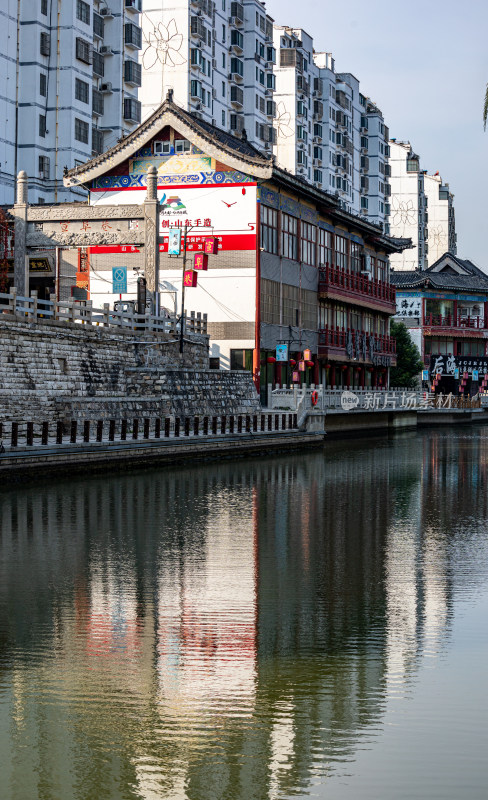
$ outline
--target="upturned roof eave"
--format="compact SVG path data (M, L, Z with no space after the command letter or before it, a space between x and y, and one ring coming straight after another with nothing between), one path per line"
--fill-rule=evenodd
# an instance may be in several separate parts
M225 143L217 139L173 103L167 100L143 123L137 129L106 152L92 159L85 164L69 170L64 177L63 182L66 187L85 184L103 175L133 156L162 129L167 126L172 126L208 155L222 161L228 166L258 179L266 179L271 176L273 167L272 158L265 158L256 151L255 155L234 150Z

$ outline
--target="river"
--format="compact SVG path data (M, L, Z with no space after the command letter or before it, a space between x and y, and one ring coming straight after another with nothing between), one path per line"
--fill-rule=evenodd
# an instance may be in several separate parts
M321 451L103 476L44 480L0 489L0 798L7 800L282 800L293 797L373 800L484 800L487 794L488 532L488 427L470 427L326 444Z

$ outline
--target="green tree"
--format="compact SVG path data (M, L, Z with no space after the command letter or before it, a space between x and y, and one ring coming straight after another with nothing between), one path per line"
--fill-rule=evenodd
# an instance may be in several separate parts
M390 330L391 336L396 340L397 358L397 366L391 369L390 376L390 385L393 387L412 387L416 385L416 378L423 368L423 365L418 348L412 340L407 328L403 322L396 322L392 320Z

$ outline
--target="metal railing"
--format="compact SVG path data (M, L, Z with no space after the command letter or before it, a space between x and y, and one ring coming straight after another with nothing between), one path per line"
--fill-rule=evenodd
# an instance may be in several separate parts
M92 307L92 301L82 301L70 300L66 301L40 300L34 291L30 297L19 296L14 288L8 294L0 293L0 315L5 314L12 318L32 323L44 320L108 327L125 328L134 331L148 331L175 334L180 331L180 317L173 315L156 316L149 314L138 314L132 311L116 311L110 308L109 304L104 304L102 309ZM191 312L190 315L185 315L184 328L185 333L207 334L207 314Z
M370 352L372 343L374 353L396 355L396 340L392 337L388 335L373 334L365 331L346 328L341 328L337 326L327 326L318 330L318 341L319 347L331 347L345 349L350 341L350 343L355 353L358 347L361 351L365 342L367 356Z
M298 430L298 419L296 413L267 412L256 414L242 414L211 416L171 416L159 418L146 417L115 420L75 420L51 422L16 421L0 423L0 455L7 456L9 452L40 447L67 446L80 446L87 444L150 442L181 438L194 439L201 437L230 437L249 434L264 435L285 433Z
M486 328L485 319L481 316L474 316L470 317L466 316L459 316L450 315L444 316L433 314L426 314L423 325L433 327L457 328L464 329L472 329L474 330Z

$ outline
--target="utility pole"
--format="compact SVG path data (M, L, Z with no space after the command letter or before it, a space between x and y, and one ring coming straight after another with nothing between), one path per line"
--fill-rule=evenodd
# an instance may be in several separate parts
M187 226L186 223L184 227L183 250L183 259L182 282L181 316L180 319L180 338L179 351L181 355L183 354L184 342L184 338L185 308L184 304L185 296L185 272L187 252Z

